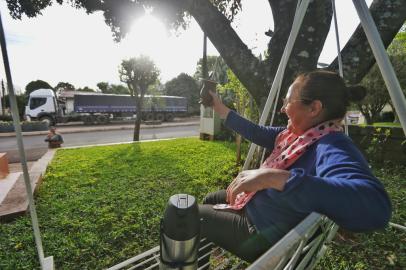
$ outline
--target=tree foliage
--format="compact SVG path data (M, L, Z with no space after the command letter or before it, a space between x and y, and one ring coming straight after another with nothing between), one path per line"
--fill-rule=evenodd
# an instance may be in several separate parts
M87 86L84 86L86 87L76 89L76 91L89 92L97 92L95 90Z
M385 105L390 104L394 112L395 112L389 93L381 74L379 68L376 63L362 81L362 85L367 88L367 96L362 102L357 104L358 108L365 117L367 124L371 124L380 120L379 117L381 112ZM401 30L395 38L387 50L389 57L401 86L401 87L406 95L406 46L405 31Z
M195 19L220 54L224 61L254 98L257 104L261 106L267 96L273 81L290 32L298 0L289 1L267 0L271 8L274 22L274 29L266 33L273 33L268 42L267 58L262 60L255 56L234 30L230 22L243 7L241 0L136 0L49 0L37 1L15 0L6 0L11 14L15 18L21 18L22 14L32 17L40 14L41 10L53 3L70 3L77 8L83 8L89 13L102 10L106 22L110 27L116 40L120 40L129 30L133 20L144 14L144 9L151 9L151 15L158 17L169 27L175 29L187 27L191 15ZM300 30L285 72L285 76L282 87L282 96L296 74L302 72L316 69L318 60L330 28L332 13L331 1L321 0L314 0L310 4ZM342 57L344 65L344 77L351 83L358 83L369 70L375 61L362 28L359 25L342 51ZM403 1L395 0L373 0L370 8L370 12L377 25L384 45L388 46L406 19L406 6ZM329 69L338 70L337 59L330 64Z
M220 93L223 99L223 102L230 107L235 109L238 113L255 122L258 122L259 118L259 112L257 107L254 103L252 97L248 91L238 79L233 72L229 69L227 72L228 82L225 84L218 87Z
M133 96L135 100L137 114L135 124L133 140L138 142L139 138L139 134L142 115L143 101L145 95L148 89L148 87L156 82L160 73L152 60L147 56L141 55L141 56L122 61L119 71L120 81L127 84L131 96Z
M200 110L200 104L198 103L199 99L199 87L197 82L194 78L187 74L181 73L175 78L169 81L165 84L164 91L165 95L179 96L186 97L188 102L188 109L189 113L198 113Z
M118 84L119 85L114 84L110 84L107 82L99 82L97 85L97 86L100 91L101 92L107 94L121 94L126 95L130 94L129 90L126 86Z
M207 68L210 78L221 84L223 84L227 83L227 73L228 67L227 65L221 57L222 56L207 56ZM193 76L196 80L199 80L203 78L203 60L204 59L200 58L197 63L196 70Z
M152 84L148 87L147 92L146 94L151 95L163 95L164 93L164 86L158 78L155 83Z
M50 89L54 90L50 84L42 80L35 80L37 81L32 81L27 84L25 88L25 93L28 97L30 94L30 93L36 90L41 89Z
M16 99L16 101L20 118L20 120L23 119L25 108L26 104L27 106L28 96L24 94L19 94L21 95L15 95ZM4 96L5 109L6 108L7 108L11 111L10 103L10 99L9 94L8 94Z
M74 91L75 89L74 85L70 84L72 83L66 82L60 82L53 88L57 91L60 90L69 90Z

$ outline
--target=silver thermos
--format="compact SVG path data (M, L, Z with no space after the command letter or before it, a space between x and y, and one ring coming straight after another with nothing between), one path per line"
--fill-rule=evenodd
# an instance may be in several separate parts
M160 269L163 270L175 269L182 270L188 270L197 269L200 225L197 202L193 196L185 194L177 194L170 197L161 223L160 234Z

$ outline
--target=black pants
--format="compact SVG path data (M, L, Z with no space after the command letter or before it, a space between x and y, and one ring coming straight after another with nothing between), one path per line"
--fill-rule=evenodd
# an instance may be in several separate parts
M270 248L271 244L255 228L250 222L246 214L244 209L240 210L234 210L230 209L222 210L214 210L212 205L226 203L226 193L225 189L220 191L208 194L201 205L199 205L199 213L201 220L201 237L206 238L210 241L227 250L244 260L249 262L253 262L261 255Z

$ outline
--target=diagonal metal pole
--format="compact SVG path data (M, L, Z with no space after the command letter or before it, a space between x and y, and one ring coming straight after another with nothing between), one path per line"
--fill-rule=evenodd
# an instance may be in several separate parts
M290 55L294 45L304 17L306 13L310 0L300 0L298 2L293 22L291 31L282 56L273 82L270 91L264 108L259 121L259 125L264 125L269 115L272 105L275 101L275 97L281 86L284 74L288 61ZM251 143L244 165L242 170L247 170L254 155L257 145Z
M343 67L341 51L340 42L338 25L337 20L337 13L335 4L335 0L331 0L333 13L333 17L335 33L336 41L337 55L339 70L339 74L342 78L344 77L343 72ZM348 137L349 134L348 123L347 117L347 113L344 117L344 125L345 133Z
M377 63L383 77L398 116L405 135L406 135L406 99L402 91L394 70L384 46L381 38L367 6L364 0L352 0L356 9L366 36L371 47ZM406 230L404 226L390 222L389 225L402 230Z
M24 148L22 137L21 128L17 104L13 86L10 68L7 51L6 45L6 41L3 27L2 18L0 12L0 42L7 82L7 86L9 94L10 106L11 106L13 122L16 134L19 154L21 161L28 200L29 200L29 207L33 230L34 232L35 241L39 258L42 270L44 268L44 254L37 216L35 207L30 179L27 167L27 163Z
M363 28L382 75L399 118L404 132L406 135L406 99L401 89L400 85L390 61L376 26L367 6L364 0L353 0L353 3L356 9L361 22Z

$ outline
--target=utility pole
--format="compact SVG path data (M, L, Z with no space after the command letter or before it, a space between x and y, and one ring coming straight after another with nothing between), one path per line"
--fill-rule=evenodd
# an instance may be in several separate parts
M203 50L202 67L202 78L204 79L208 79L208 75L207 58L207 36L204 32L203 43Z
M4 82L2 79L1 84L2 91L1 98L1 104L0 104L2 112L2 115L5 115L5 91Z

